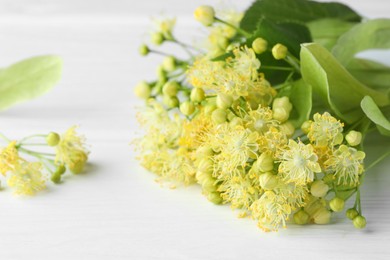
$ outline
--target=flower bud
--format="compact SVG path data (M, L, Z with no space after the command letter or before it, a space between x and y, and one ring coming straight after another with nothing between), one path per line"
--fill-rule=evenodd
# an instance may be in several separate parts
M266 51L267 50L268 42L262 38L259 37L254 40L252 44L252 47L255 53L260 54Z
M207 195L207 199L211 202L218 205L219 204L221 204L223 200L222 199L219 193L220 192L211 192Z
M180 102L178 98L175 96L172 97L167 95L164 95L163 99L163 103L169 108L173 108L178 107Z
M205 5L203 6L199 6L194 12L194 16L196 20L200 22L205 26L209 26L213 24L215 19L215 13L214 8L210 6Z
M330 221L331 216L331 212L325 208L323 207L321 208L320 208L314 213L312 217L313 217L314 223L319 224L328 224Z
M312 183L310 191L313 196L318 197L324 197L327 193L329 189L329 187L328 185L324 183L325 182L321 180L317 180Z
M191 94L190 97L191 101L200 103L200 102L204 100L205 96L205 93L203 89L199 88L194 88L191 90Z
M275 98L273 101L272 107L273 109L278 108L283 108L289 113L290 113L293 107L288 97L286 96L282 96L284 97Z
M343 199L336 197L332 199L329 203L330 208L334 211L337 212L339 212L343 210L344 209L345 201Z
M310 120L305 121L303 124L302 123L301 130L302 130L304 134L308 134L310 130L312 123L312 121Z
M61 182L61 176L65 173L66 169L64 165L59 165L54 173L52 174L51 179L52 182L57 184Z
M172 97L176 96L180 87L179 83L175 81L168 81L168 82L164 84L162 90L163 94L168 96Z
M360 144L362 139L362 135L361 132L356 131L352 130L345 136L345 138L349 145L354 146L356 146Z
M139 47L139 52L141 56L145 56L149 54L150 50L147 45L143 44Z
M335 137L333 143L333 144L338 145L336 144L341 144L343 141L344 137L342 133L338 133Z
M54 132L50 132L46 137L46 141L49 146L57 146L60 140L60 136L59 134Z
M308 223L309 219L309 214L303 210L300 210L294 214L293 218L295 223L299 225L304 225Z
M167 74L162 65L160 65L159 67L158 65L156 72L159 82L161 82L165 83L167 80Z
M214 169L214 163L211 159L205 158L204 158L200 160L198 167L198 171L200 171L206 173L207 175L211 175L213 173Z
M287 135L287 137L291 138L294 134L295 133L295 129L294 125L290 122L288 122L290 121L286 122L280 125L280 130Z
M73 173L75 174L79 174L80 173L84 170L88 157L86 153L82 151L77 151L79 152L74 152L73 156L74 156L75 159L74 159L72 164L68 165L69 170Z
M169 56L167 57L163 60L163 64L162 65L165 71L170 72L174 71L176 68L176 60L173 56Z
M273 170L274 166L274 160L272 156L266 153L262 153L259 157L255 163L258 170L262 172L268 172Z
M278 185L278 181L277 177L273 174L268 172L268 173L261 174L259 177L259 183L261 187L265 190L272 190Z
M233 103L233 98L229 95L223 93L219 93L216 99L216 103L218 108L225 109L230 108Z
M196 150L195 155L196 153L196 158L199 159L203 159L201 158L208 157L214 155L214 151L213 150L210 146L202 146L197 149Z
M217 109L217 108L216 104L210 103L209 103L205 105L204 108L204 112L206 115L210 115L211 113Z
M348 219L352 220L359 215L359 214L355 208L351 208L346 211L346 215Z
M156 32L152 34L151 37L151 42L155 44L156 45L160 45L164 42L165 38L164 40L164 35L160 32Z
M243 121L242 119L238 117L234 117L231 121L230 119L229 125L233 127L237 126L241 126L243 125Z
M203 190L207 192L215 192L217 190L217 186L215 185L216 181L212 176L208 175L203 178L200 184L201 184Z
M358 216L357 216L353 219L353 223L355 227L355 228L360 229L362 229L366 227L366 221L365 217L364 217L360 215Z
M272 49L272 53L273 57L277 60L280 60L286 58L288 51L287 47L281 44L276 44Z
M150 97L151 93L151 87L147 82L143 81L142 81L135 87L134 92L137 97L144 99L148 99Z
M183 102L180 106L180 110L184 115L189 116L194 113L195 109L195 108L194 104L190 101L187 101Z
M226 122L227 116L226 110L224 109L217 109L213 111L211 117L214 123L219 124Z
M289 113L283 108L277 108L273 109L273 117L276 121L277 120L282 123L287 121L289 117Z

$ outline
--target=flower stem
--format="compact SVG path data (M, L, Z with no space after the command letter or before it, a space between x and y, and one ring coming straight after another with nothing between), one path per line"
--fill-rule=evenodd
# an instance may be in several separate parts
M366 167L365 171L369 170L370 169L376 165L388 156L390 155L390 151L387 151L386 153L381 156L373 162L370 165Z
M235 29L236 31L242 35L247 38L250 38L251 36L251 34L232 24L222 20L216 17L215 16L215 21L219 22L228 26Z

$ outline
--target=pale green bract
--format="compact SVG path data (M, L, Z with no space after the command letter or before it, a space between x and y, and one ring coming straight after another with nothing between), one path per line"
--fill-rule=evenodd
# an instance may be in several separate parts
M383 114L372 98L369 96L365 96L361 102L361 107L363 111L369 119L377 125L379 131L384 135L390 136L390 122Z
M4 110L14 105L37 97L47 92L60 80L62 71L62 59L57 56L48 55L46 56L39 56L24 60L10 66L10 67L0 70L0 110Z

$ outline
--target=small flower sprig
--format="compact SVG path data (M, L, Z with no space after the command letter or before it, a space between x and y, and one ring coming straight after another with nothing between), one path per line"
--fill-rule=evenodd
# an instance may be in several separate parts
M55 132L51 132L48 134L40 134L28 136L17 141L12 140L1 134L2 139L8 143L6 147L0 148L0 172L6 179L6 183L13 189L15 194L20 195L33 195L40 191L45 189L48 180L56 184L61 183L64 175L68 170L74 174L78 174L84 171L88 158L89 151L86 149L84 137L77 134L76 130L77 126L73 126L61 135ZM46 151L54 149L54 153ZM40 147L39 151L34 147Z
M348 7L339 3L331 4L300 0L258 0L243 14L237 13L219 14L210 6L201 6L195 10L194 17L210 30L204 50L194 54L189 51L197 48L185 46L189 53L189 58L185 60L151 49L146 45L141 45L140 52L143 56L153 53L167 56L157 70L157 80L149 82L143 81L135 87L135 94L145 101L146 107L138 116L139 121L146 130L145 136L137 140L139 159L144 167L158 176L158 182L169 182L173 188L179 185L199 184L205 197L214 204L230 204L231 208L240 211L239 217L251 216L264 231L275 231L291 222L301 225L310 224L328 224L335 213L344 211L347 200L354 199L354 205L344 212L358 230L366 226L366 220L363 214L360 192L366 171L388 156L390 150L366 167L364 161L366 155L363 146L366 135L378 129L382 134L390 136L390 123L383 114L389 115L390 101L387 94L365 86L354 78L325 47L329 49L335 44L334 39L327 41L319 37L326 47L314 42L307 27L314 28L313 36L330 21L315 21L323 15L338 19L337 23L358 27L351 31L352 39L358 36L361 17ZM173 33L173 23L169 21L169 26L161 27L160 37L152 37L152 42L157 45L174 38ZM343 40L335 50L340 62L346 59L349 42ZM371 25L373 31L381 27L388 28L390 21L378 20L368 24L361 24L364 30ZM301 5L315 16L299 18ZM284 16L272 11L278 5L289 11ZM385 42L381 37L378 44Z

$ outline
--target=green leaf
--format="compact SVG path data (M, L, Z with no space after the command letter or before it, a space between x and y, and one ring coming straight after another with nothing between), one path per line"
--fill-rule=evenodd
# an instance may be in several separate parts
M370 49L386 49L390 48L390 19L374 19L357 25L349 31L340 37L332 51L333 55L338 59L341 64L348 68L351 62L357 53Z
M370 120L376 124L380 132L385 135L389 135L390 137L390 123L389 119L386 118L378 106L373 99L369 96L365 96L362 100L361 103L361 107L363 111Z
M309 119L312 107L312 92L311 88L303 79L299 79L299 80L292 82L290 86L282 89L278 94L278 96L288 96L293 106L293 109L290 115L289 120L296 128L300 128L303 123L304 122Z
M372 97L379 106L386 106L390 104L389 98L382 93L369 88L364 85L354 78L331 54L328 50L316 43L310 43L308 44L303 44L301 50L301 70L303 78L307 84L311 85L314 93L316 93L329 108L331 108L336 115L348 123L354 123L364 115L360 108L360 103L364 96L368 95Z
M304 23L323 18L338 18L345 21L359 22L361 18L357 13L347 6L340 3L321 3L313 1L301 0L257 0L252 5L245 13L240 25L241 28L249 32L256 30L256 26L260 18L264 17L277 22L289 22Z
M35 98L49 91L59 80L61 76L62 66L62 59L57 56L40 56L21 61L11 66L0 71L0 110L4 110L15 104Z
M307 24L313 39L313 41L320 44L329 50L331 50L336 43L339 37L346 32L352 28L356 23L352 22L344 21L340 19L334 18L326 18L323 19L312 21Z
M390 92L390 67L374 61L366 59L356 58L352 59L348 66L348 70L355 78L369 87L375 89L384 93L388 95Z

